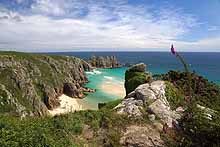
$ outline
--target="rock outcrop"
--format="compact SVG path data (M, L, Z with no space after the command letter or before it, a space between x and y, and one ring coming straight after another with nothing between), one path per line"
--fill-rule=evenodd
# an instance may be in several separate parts
M86 70L90 70L91 66L86 62L78 58L73 57L61 56L52 56L32 54L21 53L11 52L2 52L0 56L0 102L1 112L5 112L12 113L18 115L47 115L48 109L52 109L59 106L59 102L58 98L61 94L65 94L72 97L80 98L84 96L83 91L91 91L83 87L83 83L84 84L88 81L84 72Z
M170 105L165 95L165 90L166 86L164 81L155 81L153 82L140 85L132 92L126 96L124 100L117 106L115 108L119 114L126 114L131 117L136 116L134 117L139 117L143 116L143 112L148 112L150 118L151 117L152 119L152 115L154 115L161 120L164 124L168 125L168 127L172 127L173 123L177 123L177 119L180 119L181 115L181 112L173 110L171 110ZM178 110L181 108L177 108Z
M115 68L123 66L117 61L117 60L116 56L105 56L107 57L99 56L92 56L88 61L88 62L92 67L99 68Z
M151 79L151 74L147 72L146 71L146 65L143 63L138 64L134 65L127 70L125 74L125 84L126 94L128 94L134 90L135 88L141 84L149 82Z

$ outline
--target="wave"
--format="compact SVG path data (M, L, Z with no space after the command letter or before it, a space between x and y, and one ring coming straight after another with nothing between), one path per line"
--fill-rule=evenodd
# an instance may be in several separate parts
M94 75L96 73L92 72L86 72L86 74L89 74Z
M109 76L105 76L103 77L109 80L113 80L113 77Z
M88 74L93 75L97 74L101 74L102 72L94 69L93 71L85 72Z
M100 74L103 73L97 70L94 70L92 71L96 74Z

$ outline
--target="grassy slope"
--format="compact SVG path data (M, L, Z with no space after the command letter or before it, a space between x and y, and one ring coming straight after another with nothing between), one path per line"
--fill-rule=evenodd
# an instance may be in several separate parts
M0 116L0 146L9 147L15 147L20 146L24 147L39 146L70 147L74 146L78 146L80 147L86 144L90 146L99 146L97 145L106 146L119 146L120 133L127 125L136 124L142 125L140 124L148 123L148 119L139 119L129 118L123 115L118 115L110 109L117 105L121 101L114 101L116 102L111 102L106 105L101 109L96 111L81 111L64 115L54 117L36 118L28 118L23 120L10 116ZM85 139L84 134L89 132L82 131L86 124L90 129L93 133L93 137L89 139Z

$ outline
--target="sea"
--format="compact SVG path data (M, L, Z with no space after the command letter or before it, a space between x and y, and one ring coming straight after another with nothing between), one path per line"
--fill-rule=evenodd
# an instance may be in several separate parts
M58 53L49 53L51 54L62 55L75 56L86 60L93 56L116 56L119 62L123 64L127 64L144 63L147 65L147 70L153 74L161 74L166 73L170 70L175 70L184 71L183 66L177 58L169 52L60 52ZM97 69L91 72L86 72L89 82L84 86L91 88L96 89L96 92L88 94L84 100L88 104L95 108L98 103L106 102L121 98L124 96L114 94L114 89L110 92L102 89L101 86L105 81L109 82L120 85L124 85L124 75L127 67L121 67L123 68L107 69ZM191 71L195 72L198 74L203 76L208 79L208 80L220 85L220 53L206 52L184 52L179 54L185 59L188 64Z

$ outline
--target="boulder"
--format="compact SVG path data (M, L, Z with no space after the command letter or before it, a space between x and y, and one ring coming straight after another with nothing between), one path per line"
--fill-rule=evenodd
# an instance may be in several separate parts
M178 111L172 110L171 109L168 101L165 95L165 91L166 85L164 81L163 81L157 80L159 81L153 81L152 83L148 83L140 85L132 92L127 95L119 105L115 107L115 108L119 114L127 114L128 116L132 116L139 117L143 116L143 112L147 111L150 116L154 115L158 118L165 124L169 127L173 127L173 123L177 123L177 120L180 119L181 115L183 112L178 109ZM140 110L145 110L143 111Z
M119 105L114 108L115 109L116 109L119 114L126 114L130 117L134 117L132 116L138 117L142 115L141 111L140 110L142 109L143 105L143 101L139 100L134 99L136 98L131 97L131 98L124 99Z

